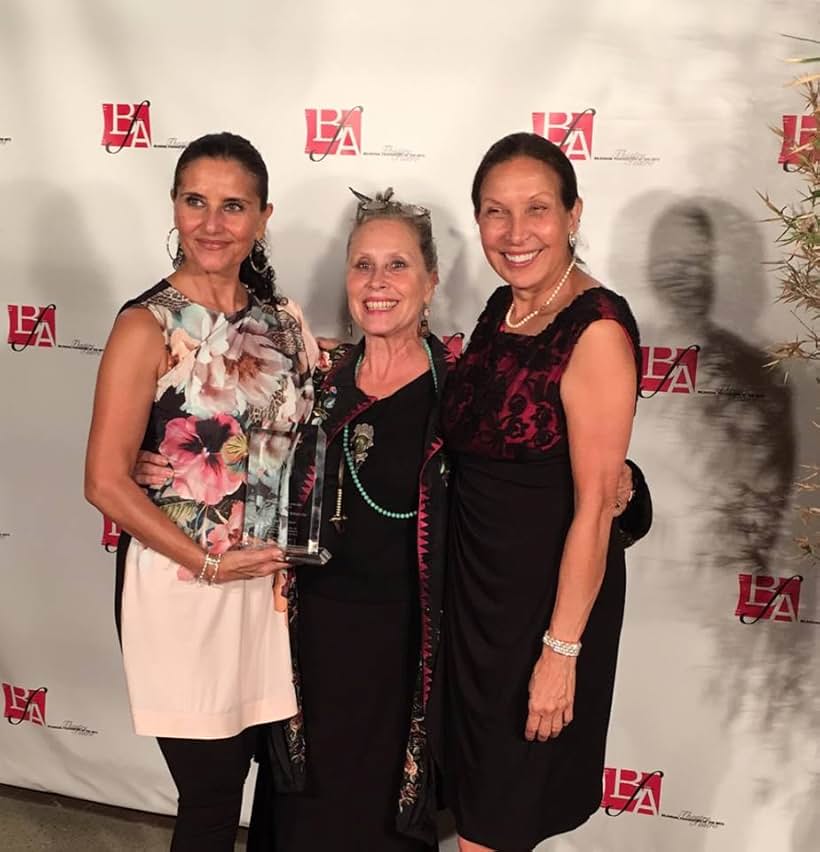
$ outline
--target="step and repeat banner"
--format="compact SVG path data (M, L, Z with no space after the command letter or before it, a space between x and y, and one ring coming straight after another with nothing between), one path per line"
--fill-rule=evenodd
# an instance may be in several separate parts
M468 332L497 282L484 261L468 195L473 172L488 145L509 132L528 129L564 145L577 170L585 207L580 251L593 275L628 298L642 327L644 377L630 455L644 468L656 503L655 527L628 555L628 602L600 811L578 832L543 843L548 852L814 851L820 831L820 603L816 568L797 559L794 480L817 452L815 376L802 367L768 368L767 346L799 333L799 322L777 297L771 262L781 256L757 190L786 205L802 188L788 164L790 146L815 132L782 60L801 48L779 34L817 35L817 8L796 0L755 0L721 6L702 0L553 3L536 0L377 3L174 2L166 4L0 0L0 265L5 343L0 352L2 478L0 488L0 782L150 811L174 812L174 791L154 741L133 735L113 620L115 529L82 500L83 456L100 353L118 307L171 271L166 251L173 166L185 143L209 131L232 130L255 142L269 165L274 210L269 236L281 291L299 301L316 333L343 335L343 250L355 207L348 186L369 194L393 185L399 198L431 207L443 267L431 321L436 332Z

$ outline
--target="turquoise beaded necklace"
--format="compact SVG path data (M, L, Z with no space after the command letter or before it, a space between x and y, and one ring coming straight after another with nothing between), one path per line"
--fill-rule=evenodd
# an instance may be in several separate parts
M386 509L374 501L366 491L359 478L351 453L349 437L349 425L345 424L343 431L343 453L352 479L360 495L364 501L372 510L385 517L398 520L406 520L417 516L417 510L402 512L398 512ZM421 341L428 359L436 393L438 393L438 383L433 361L432 352L426 339L422 337ZM355 366L355 376L357 377L363 356L360 355Z

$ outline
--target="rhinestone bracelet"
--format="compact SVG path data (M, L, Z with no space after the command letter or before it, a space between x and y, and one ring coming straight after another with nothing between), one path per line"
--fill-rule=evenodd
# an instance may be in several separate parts
M543 644L554 652L562 656L575 657L579 656L581 648L581 642L574 643L566 642L553 638L548 631L544 633L542 640Z

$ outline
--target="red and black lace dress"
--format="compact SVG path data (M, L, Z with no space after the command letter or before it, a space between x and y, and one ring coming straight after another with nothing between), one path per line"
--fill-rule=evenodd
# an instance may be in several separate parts
M512 852L532 849L541 839L576 828L598 808L625 593L624 553L615 529L610 542L605 577L582 638L583 649L578 660L573 722L554 740L530 743L524 739L529 677L542 648L541 638L551 619L564 541L573 516L573 482L560 383L579 336L594 320L611 319L621 324L633 345L640 375L639 339L636 323L624 298L603 287L586 290L557 315L552 324L535 337L504 332L503 319L512 297L506 286L493 293L477 325L468 348L448 382L444 405L444 434L455 467L444 625L444 708L445 790L462 836L492 848Z

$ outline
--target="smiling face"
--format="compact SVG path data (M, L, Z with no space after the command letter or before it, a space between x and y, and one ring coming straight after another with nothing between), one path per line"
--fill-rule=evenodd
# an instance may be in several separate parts
M425 304L430 302L437 279L436 271L428 271L422 253L418 234L412 225L399 219L387 218L374 218L357 227L351 237L347 258L346 286L349 310L354 320L367 336L399 339L417 337L419 318Z
M569 235L577 230L582 205L579 198L569 211L562 205L560 180L556 172L543 162L526 156L521 156L496 164L487 174L480 188L480 204L477 217L483 249L488 261L496 273L516 290L540 293L555 285L569 264L571 255L568 243Z
M272 212L271 204L262 206L254 176L235 160L207 157L201 157L188 164L182 173L174 197L174 222L179 231L180 244L185 256L184 269L195 274L202 273L237 277L240 264L249 255L255 239L263 237L266 223Z

